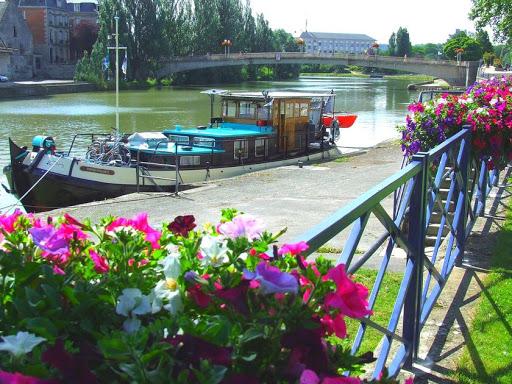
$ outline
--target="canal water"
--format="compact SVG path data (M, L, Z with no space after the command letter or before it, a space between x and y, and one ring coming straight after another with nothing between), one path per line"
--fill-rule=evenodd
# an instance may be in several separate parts
M336 94L336 110L356 113L359 117L351 129L342 129L342 135L339 142L340 146L355 147L370 146L391 138L398 137L395 126L404 122L408 103L417 97L417 92L406 91L409 81L388 79L382 79L331 77L302 77L298 80L279 82L255 82L232 85L221 88L230 90L255 91L269 89L327 92L334 90ZM109 132L115 125L115 94L108 92L65 94L40 98L0 101L0 168L9 163L8 136L21 145L29 146L34 135L49 135L55 138L58 150L67 150L75 133L92 133ZM160 131L178 124L184 127L202 125L209 121L210 103L208 96L200 93L206 87L165 87L161 89L126 91L120 92L120 127L123 132L146 131ZM85 139L78 143L77 149L82 151L85 145Z

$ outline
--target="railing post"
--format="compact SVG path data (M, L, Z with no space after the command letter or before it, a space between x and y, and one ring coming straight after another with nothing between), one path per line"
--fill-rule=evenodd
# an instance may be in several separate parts
M179 168L180 160L178 156L178 144L176 141L175 146L175 191L175 196L178 196L179 194Z
M136 172L136 179L137 193L139 193L140 189L140 164L139 166L140 158L140 152L141 151L137 150L137 155Z
M427 188L429 157L428 153L420 152L412 157L412 162L421 162L422 170L416 176L412 193L408 216L409 229L408 234L408 242L410 247L410 251L407 256L407 263L412 262L413 266L411 279L407 291L404 304L403 325L403 337L409 344L409 352L405 362L405 367L411 367L413 362L417 357L419 344L420 332L421 298L422 292L424 261L424 250L426 227L426 204Z
M486 162L485 160L481 160L480 174L479 181L479 193L478 200L479 198L478 207L478 216L483 217L485 214L486 196L487 198L488 172Z
M468 217L467 218L468 206L468 174L471 166L470 162L471 150L471 131L467 128L467 133L461 143L462 147L460 160L458 166L461 177L461 185L459 187L459 198L463 199L461 206L460 218L457 224L456 235L457 245L459 249L459 254L456 261L457 265L461 265L464 255L466 235L466 228Z

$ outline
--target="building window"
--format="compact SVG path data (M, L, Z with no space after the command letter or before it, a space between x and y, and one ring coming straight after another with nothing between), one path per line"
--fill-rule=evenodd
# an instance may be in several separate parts
M244 159L248 158L248 141L246 140L235 140L234 143L234 159Z
M80 12L80 4L78 3L74 3L74 12Z
M13 26L13 37L17 37L17 35L16 26Z
M265 139L256 139L255 142L255 157L263 157L268 155L268 148L265 144Z

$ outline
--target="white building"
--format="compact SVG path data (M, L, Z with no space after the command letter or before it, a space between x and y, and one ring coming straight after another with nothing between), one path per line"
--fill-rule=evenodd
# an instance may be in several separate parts
M336 33L310 32L303 32L300 37L304 40L305 52L308 53L363 53L377 41L375 39L364 34Z

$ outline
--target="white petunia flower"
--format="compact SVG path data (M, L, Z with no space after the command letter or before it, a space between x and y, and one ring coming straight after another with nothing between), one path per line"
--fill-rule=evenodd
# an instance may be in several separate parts
M178 312L182 310L183 306L177 280L181 273L181 266L179 260L180 255L177 253L172 253L160 262L165 279L161 280L157 283L150 296L152 313L157 313L163 308L174 315Z
M137 331L140 327L141 326L141 322L138 318L134 316L127 319L123 322L123 329L128 333L133 333Z
M172 253L158 263L162 266L161 269L164 274L165 278L171 278L176 280L179 276L181 272L181 266L179 261L179 257L180 257L179 253Z
M140 290L136 288L128 288L123 290L123 294L118 298L118 302L116 308L116 313L128 317L131 315L143 315L151 312L150 302L148 296L142 294Z
M183 309L183 305L180 292L176 280L172 278L167 278L164 280L160 280L156 285L152 292L151 299L152 312L155 313L160 311L162 307L173 315L177 314L177 313Z
M32 351L34 347L46 340L45 338L39 337L31 333L25 332L19 332L15 335L7 336L2 337L3 341L4 342L0 342L0 351L6 351L12 354L17 357L23 355Z
M201 260L202 266L211 265L215 267L219 266L229 261L227 254L228 251L227 242L223 237L204 236L201 242L200 248L204 259Z

